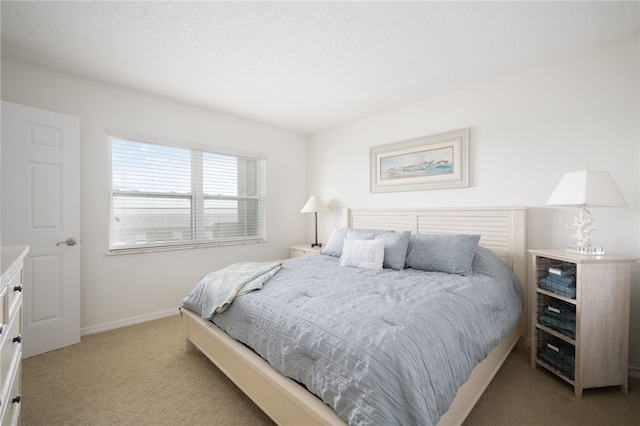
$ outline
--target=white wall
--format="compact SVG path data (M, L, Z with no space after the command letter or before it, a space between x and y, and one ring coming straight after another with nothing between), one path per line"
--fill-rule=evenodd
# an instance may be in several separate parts
M2 99L80 117L81 133L82 260L82 326L85 331L99 329L132 318L177 308L184 297L205 274L238 261L262 261L288 257L288 246L304 241L309 217L298 212L309 196L306 190L306 138L301 135L234 117L127 90L9 61L2 60ZM243 246L235 246L153 253L107 256L109 215L108 148L106 133L108 127L170 138L267 153L267 205L268 243Z
M410 207L518 205L528 206L528 248L563 247L572 241L564 225L571 222L576 209L544 206L563 173L583 169L586 165L595 170L610 170L628 204L628 208L592 208L598 229L594 233L594 244L602 246L610 253L638 257L640 253L639 240L639 124L639 48L637 36L572 57L558 60L515 74L396 109L311 136L308 149L309 191L322 197L334 212L322 215L319 220L319 240L326 241L332 227L340 224L339 208L347 206L360 207ZM369 192L369 147L470 127L470 188L373 194ZM640 367L640 296L639 269L637 261L632 267L631 336L630 364Z

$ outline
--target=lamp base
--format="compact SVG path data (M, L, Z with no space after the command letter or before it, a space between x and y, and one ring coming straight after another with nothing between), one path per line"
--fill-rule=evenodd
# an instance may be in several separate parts
M314 247L320 247L320 248L322 247L322 243L312 243L311 245L312 249Z
M575 253L585 255L604 255L605 251L603 247L585 246L567 246L566 249L567 252Z

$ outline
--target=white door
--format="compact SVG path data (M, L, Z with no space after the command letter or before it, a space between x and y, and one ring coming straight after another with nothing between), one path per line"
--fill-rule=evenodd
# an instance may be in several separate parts
M30 250L25 262L25 281L23 299L23 357L25 358L79 342L80 338L80 145L79 118L3 101L1 113L2 128L1 163L1 232L3 245L29 244Z

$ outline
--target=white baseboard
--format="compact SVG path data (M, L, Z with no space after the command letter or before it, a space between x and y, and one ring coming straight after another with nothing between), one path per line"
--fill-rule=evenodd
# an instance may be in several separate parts
M81 330L81 336L83 336L111 330L123 327L159 319L179 314L178 307L171 309L125 319L83 328Z

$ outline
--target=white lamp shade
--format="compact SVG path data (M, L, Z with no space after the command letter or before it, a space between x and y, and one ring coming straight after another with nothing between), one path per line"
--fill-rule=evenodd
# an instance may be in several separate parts
M309 199L303 207L300 212L303 213L328 212L329 210L325 204L319 197L314 195L309 198Z
M621 207L628 206L611 175L608 171L583 170L564 174L564 175L552 194L546 204L548 205L567 206L578 206L582 207L586 206L601 207Z

